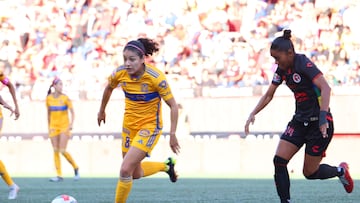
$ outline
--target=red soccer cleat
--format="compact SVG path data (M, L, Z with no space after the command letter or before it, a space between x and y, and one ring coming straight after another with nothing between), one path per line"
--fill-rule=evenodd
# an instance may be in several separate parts
M351 193L353 190L354 185L353 180L350 175L349 170L348 164L345 162L343 162L339 164L339 168L340 167L343 169L344 173L341 177L340 175L339 178L345 189L347 193Z

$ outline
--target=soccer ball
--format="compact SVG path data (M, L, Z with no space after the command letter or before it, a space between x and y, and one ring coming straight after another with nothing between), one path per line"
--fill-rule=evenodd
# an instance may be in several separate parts
M60 195L54 198L51 203L77 203L77 200L73 197L65 194L61 194L63 195Z

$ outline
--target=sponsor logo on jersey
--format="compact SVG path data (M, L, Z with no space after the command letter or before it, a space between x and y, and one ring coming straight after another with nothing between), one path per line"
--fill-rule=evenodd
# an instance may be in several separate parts
M312 151L316 153L320 151L319 150L320 147L316 145L312 147Z
M293 81L296 83L300 83L301 81L301 77L298 73L294 73L292 79L293 77Z
M141 144L142 145L143 144L143 140L139 139L138 141L137 139L137 143Z
M144 137L149 137L150 135L150 131L146 129L143 129L139 131L139 136Z
M171 94L171 92L169 91L163 94L160 95L163 97L164 97Z

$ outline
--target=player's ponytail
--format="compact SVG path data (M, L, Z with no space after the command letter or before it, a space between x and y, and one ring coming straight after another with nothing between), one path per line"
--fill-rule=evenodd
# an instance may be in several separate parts
M286 29L286 30L283 31L283 35L276 38L272 43L270 48L271 50L282 51L286 52L290 50L294 52L295 52L293 42L292 44L291 37L291 30Z
M142 43L145 49L145 56L149 56L158 51L159 50L158 45L159 47L158 43L157 43L151 39L147 38L139 38L138 41Z
M47 95L50 95L51 93L51 88L54 86L52 85L51 84L48 90Z
M60 80L60 78L56 77L55 77L53 81L48 90L47 95L50 95L51 94L51 90L53 86L57 84Z
M128 49L137 53L139 57L149 56L158 51L159 50L158 45L159 47L158 43L157 43L152 40L148 38L140 38L137 40L133 40L128 42L124 48L124 51Z
M284 30L283 33L283 38L286 39L290 40L291 36L291 30Z

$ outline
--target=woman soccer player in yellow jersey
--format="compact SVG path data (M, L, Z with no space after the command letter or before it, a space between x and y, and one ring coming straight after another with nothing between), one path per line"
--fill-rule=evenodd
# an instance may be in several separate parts
M123 120L122 143L123 160L120 171L120 176L117 185L115 197L115 203L125 203L131 190L133 179L137 179L154 174L161 171L168 173L171 181L176 183L177 179L177 175L174 169L175 161L171 156L164 162L142 162L143 159L150 154L156 144L162 133L162 116L161 99L163 99L170 108L170 117L171 121L170 128L170 147L175 154L179 153L180 147L176 135L175 136L178 118L178 107L164 74L155 67L145 63L145 57L151 55L158 50L158 44L152 40L147 38L141 38L127 43L123 51L124 65L115 69L108 79L108 85L105 87L97 120L99 127L102 121L105 123L105 109L113 90L120 85L125 95L125 111Z
M19 188L14 182L9 174L6 169L5 166L1 160L0 161L0 174L7 185L8 185L10 189L8 197L8 199L16 199ZM11 116L14 112L14 111L11 106L10 106L5 102L1 96L0 97L0 104L5 108L10 110L11 112ZM3 124L3 115L1 107L0 109L0 131L1 131Z
M0 97L0 104L11 111L11 114L15 114L15 120L17 120L20 116L16 97L15 90L14 86L10 81L3 73L4 66L4 62L0 62L0 80L3 84L7 86L12 97L15 107L15 109L13 109L3 100L1 96ZM9 174L6 169L5 166L1 160L0 161L0 174L2 178L9 187L10 189L8 197L8 199L16 199L19 188L14 182ZM1 108L0 110L0 131L1 131L3 123L3 116Z
M54 153L54 160L57 176L49 179L52 182L58 182L63 181L61 166L60 157L60 152L72 166L74 170L75 175L73 180L78 180L80 176L79 175L79 169L76 163L73 159L71 155L66 151L68 141L71 136L71 132L75 116L72 103L68 96L62 93L63 83L59 78L55 78L52 84L49 89L48 94L46 98L46 103L48 115L49 136L50 138ZM51 94L51 88L54 88L54 92ZM69 117L68 111L71 115L71 120Z

